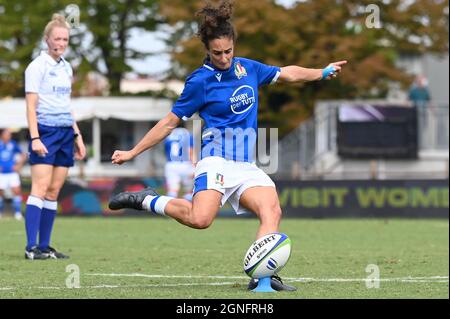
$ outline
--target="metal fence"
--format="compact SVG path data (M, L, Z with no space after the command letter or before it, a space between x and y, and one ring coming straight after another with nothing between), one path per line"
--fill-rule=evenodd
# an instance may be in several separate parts
M328 155L337 153L337 113L340 105L344 104L349 105L374 104L379 105L387 104L391 105L396 104L391 102L376 100L363 101L322 101L317 104L314 117L304 122L279 142L279 155L278 171L274 176L278 178L291 179L306 179L319 176L321 173L315 164L321 158ZM418 113L418 141L419 151L448 151L449 147L449 106L448 102L435 102L427 109Z
M447 101L447 104L443 103L435 104L424 110L419 110L418 114L419 142L419 149L424 150L449 150L449 106Z

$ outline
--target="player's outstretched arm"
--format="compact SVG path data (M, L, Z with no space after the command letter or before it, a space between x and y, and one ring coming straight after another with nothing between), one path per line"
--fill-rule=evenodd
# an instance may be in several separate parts
M294 65L282 67L279 79L284 82L300 82L315 81L325 79L330 79L337 76L341 71L343 65L348 62L344 60L345 61L341 61L330 63L325 69L318 69L306 68Z
M170 134L172 130L176 128L180 123L181 119L173 113L171 111L167 116L159 121L140 141L132 150L127 151L123 151L117 150L113 153L112 158L112 163L120 165L132 159L144 151L149 149L163 140Z

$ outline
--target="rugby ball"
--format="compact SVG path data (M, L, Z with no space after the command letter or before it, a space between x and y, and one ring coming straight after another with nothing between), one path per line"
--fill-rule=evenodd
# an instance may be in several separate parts
M285 265L290 257L291 249L291 241L287 235L282 233L271 233L264 236L255 241L250 247L245 255L243 262L244 270L247 275L253 278L258 278L269 277L279 272Z

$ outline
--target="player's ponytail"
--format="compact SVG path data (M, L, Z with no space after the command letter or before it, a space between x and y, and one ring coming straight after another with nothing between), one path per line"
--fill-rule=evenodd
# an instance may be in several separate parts
M53 13L52 19L46 26L44 30L44 36L48 38L50 35L53 28L58 27L66 28L66 29L70 30L70 24L68 23L63 15L56 13L54 15Z
M209 42L212 40L224 37L230 38L234 41L236 37L236 33L232 24L230 21L232 17L233 5L230 0L222 0L217 8L209 3L202 9L196 14L202 17L202 21L199 28L198 35L203 43L208 50L209 48Z

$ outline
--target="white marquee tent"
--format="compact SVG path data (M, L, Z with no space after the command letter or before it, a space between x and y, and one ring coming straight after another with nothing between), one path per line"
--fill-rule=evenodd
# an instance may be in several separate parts
M156 121L164 117L171 109L172 105L172 101L168 99L158 99L147 97L82 97L82 98L72 98L72 106L75 117L77 121L97 118L103 120L111 118L119 119L127 121ZM27 128L26 107L25 98L14 98L0 100L0 128L6 127L18 129Z
M134 133L137 140L147 132L149 122L158 121L170 112L173 104L171 100L167 99L157 99L149 97L81 97L83 98L72 98L72 108L77 122L92 119L92 137L93 157L88 161L88 165L84 169L84 173L88 176L140 176L143 171L148 171L151 153L149 152L140 156L140 160L133 164L122 167L115 167L112 169L110 165L101 162L100 158L101 140L101 120L118 119L125 121L136 122ZM10 99L0 99L0 128L9 128L14 130L27 129L26 104L24 98L14 98ZM70 174L77 177L80 173L80 168L77 164L74 169L70 170ZM22 173L25 177L30 174L29 167L26 166ZM157 152L152 152L153 156L157 156Z

